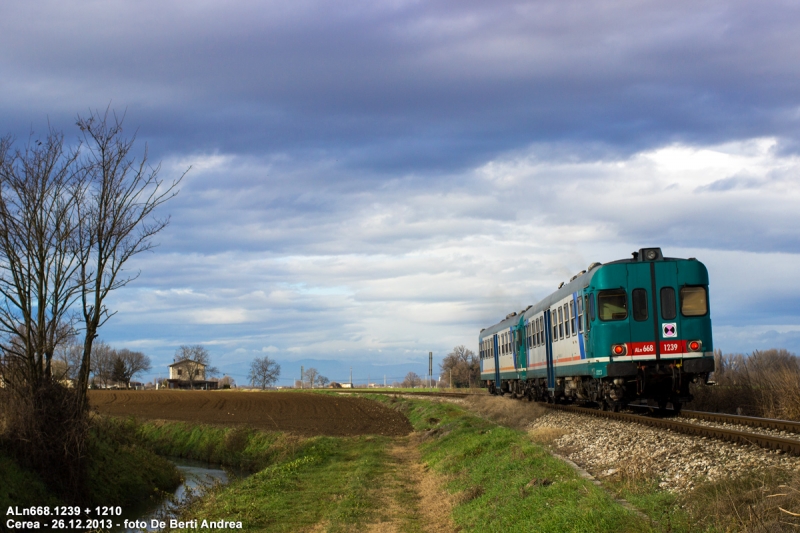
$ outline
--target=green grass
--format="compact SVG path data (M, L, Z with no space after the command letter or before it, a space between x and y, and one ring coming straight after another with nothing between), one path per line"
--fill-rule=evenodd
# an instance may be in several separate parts
M55 506L61 503L47 488L37 475L22 468L10 457L0 452L0 500L0 508L5 512L11 505L28 506L34 505L41 506Z
M302 445L302 439L281 433L260 431L245 427L226 428L215 426L177 422L150 422L136 423L131 421L138 435L152 450L161 455L181 457L234 467L251 472L255 472L295 454L297 447Z
M199 505L186 511L184 516L241 521L248 531L296 531L322 522L330 532L356 530L380 512L380 494L373 489L374 482L389 471L386 448L390 440L386 437L355 437L345 438L317 437L305 440L294 456L270 466L247 478L233 483L203 500Z
M452 404L400 399L369 395L406 413L417 431L424 434L419 446L423 462L446 481L446 488L456 499L452 517L461 531L490 532L538 531L557 532L635 532L652 531L647 521L624 509L606 493L582 479L567 465L551 456L544 447L532 443L524 433L499 426L470 414ZM356 531L389 518L385 510L388 505L407 510L398 517L395 511L393 525L402 531L421 531L422 525L417 508L421 503L414 486L404 482L402 468L396 468L388 450L394 441L385 437L334 438L318 437L301 441L290 454L246 479L235 482L211 495L186 512L184 516L241 521L250 531L296 531L315 527L327 531Z
M800 504L800 493L797 489L800 484L800 475L796 472L775 469L748 473L743 476L702 483L689 493L678 495L659 489L656 481L639 480L625 483L619 481L608 484L609 488L632 503L659 524L662 530L679 533L746 531L797 531L800 526L800 519L780 511L780 507L787 509L797 509Z
M158 492L174 490L181 483L181 476L174 464L151 451L135 430L135 426L130 422L101 417L97 417L93 421L90 431L90 458L88 466L90 501L103 505L116 505L127 506L146 501L150 496L159 497Z
M650 531L650 526L645 521L621 507L606 493L581 478L566 464L552 457L545 448L530 441L523 432L500 426L469 414L453 404L385 398L386 402L393 403L406 412L416 431L425 431L428 437L420 446L423 460L434 470L452 479L448 485L448 491L457 494L462 503L454 508L453 519L465 531L532 531L555 532Z
M180 474L172 463L152 452L146 444L137 434L133 423L95 416L92 421L89 435L87 469L89 493L89 505L114 505L127 506L145 501L152 496L158 497L159 491L173 491L181 481ZM6 509L11 505L25 506L60 505L64 503L57 498L36 473L23 469L10 456L0 454L0 508Z

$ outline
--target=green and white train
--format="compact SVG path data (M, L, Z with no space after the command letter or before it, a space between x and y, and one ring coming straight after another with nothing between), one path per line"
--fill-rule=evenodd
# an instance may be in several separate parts
M646 248L633 253L631 258L604 264L594 263L546 298L518 313L510 313L503 321L480 331L481 382L494 394L507 394L543 401L579 401L617 410L632 402L643 402L664 409L669 402L677 412L690 399L689 382L707 379L714 365L707 268L695 259L664 258L660 248Z

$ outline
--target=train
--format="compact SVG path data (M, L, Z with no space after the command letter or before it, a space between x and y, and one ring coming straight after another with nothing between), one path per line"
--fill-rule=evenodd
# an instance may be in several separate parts
M509 314L501 321L479 332L480 382L491 393L554 403L580 403L616 411L632 404L642 404L665 411L670 404L675 412L692 399L689 388L691 382L707 382L714 365L707 268L695 258L684 259L664 257L661 248L642 248L627 258L603 264L593 263L536 304Z

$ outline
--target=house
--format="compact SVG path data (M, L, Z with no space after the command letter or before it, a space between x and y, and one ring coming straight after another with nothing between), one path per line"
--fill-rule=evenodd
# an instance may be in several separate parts
M190 359L184 359L171 364L169 367L170 377L166 380L168 388L173 389L201 389L206 390L218 388L218 380L206 380L206 365L200 362Z

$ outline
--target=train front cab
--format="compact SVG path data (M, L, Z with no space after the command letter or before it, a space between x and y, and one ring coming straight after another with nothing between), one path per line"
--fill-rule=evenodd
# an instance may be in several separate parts
M592 356L608 363L595 366L594 373L612 387L614 403L622 405L641 398L663 407L670 401L677 410L683 402L691 400L688 387L691 380L706 379L714 367L708 289L708 274L704 265L693 259L664 259L659 248L641 249L634 259L604 264L594 275L585 291L589 305L591 325L588 342Z

